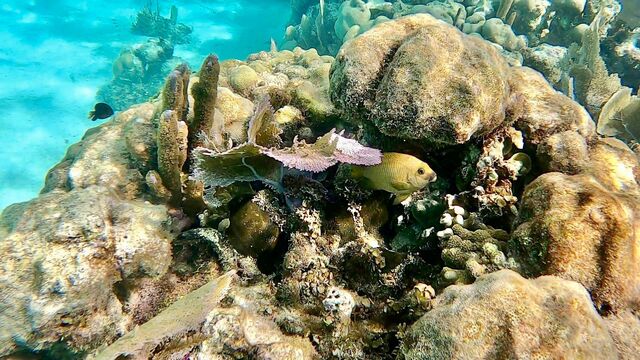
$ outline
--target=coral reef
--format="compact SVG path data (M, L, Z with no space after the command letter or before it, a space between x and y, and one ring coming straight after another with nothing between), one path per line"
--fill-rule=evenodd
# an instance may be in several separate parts
M275 46L245 59L221 61L211 54L194 74L186 64L178 64L152 90L161 92L88 132L49 173L39 198L9 207L0 215L0 294L0 357L21 353L46 358L375 359L531 357L632 358L638 353L640 184L637 108L640 101L628 85L629 73L616 78L599 50L619 43L610 34L629 33L630 12L615 1L465 1L293 0L293 17L282 52ZM162 42L150 42L143 54L124 52L117 69L121 78L140 79L142 59L154 54L163 59ZM295 45L317 47L306 51Z
M400 358L407 359L442 358L452 359L483 358L501 356L551 358L559 356L595 358L608 358L617 356L616 347L605 322L595 310L585 289L577 283L550 276L528 280L509 270L504 270L481 277L472 285L450 286L433 301L433 309L410 327L403 336Z
M553 172L542 175L527 187L512 240L523 264L525 273L530 275L551 274L579 282L592 292L596 305L603 311L617 311L630 306L637 307L638 295L637 261L638 235L636 231L638 224L638 190L639 168L638 157L622 143L613 139L605 139L589 145L588 152L576 152L587 159L575 158L583 164L578 168L569 168L576 175L569 175ZM554 147L555 139L551 139L544 149L550 170L564 170L563 163L559 159L567 155L564 147ZM564 144L573 144L567 140Z
M149 101L157 94L157 90L164 81L166 76L182 61L178 58L173 56L174 50L174 45L165 39L159 38L152 38L144 42L132 45L123 49L113 63L112 67L113 77L111 81L99 88L97 95L98 99L109 104L116 110L124 110L133 105Z
M160 15L159 2L156 2L156 7L155 12L152 8L152 1L149 1L136 15L136 19L131 28L131 32L135 34L166 39L175 44L182 44L189 43L192 30L189 26L178 22L178 9L175 5L170 8L170 16L168 19Z

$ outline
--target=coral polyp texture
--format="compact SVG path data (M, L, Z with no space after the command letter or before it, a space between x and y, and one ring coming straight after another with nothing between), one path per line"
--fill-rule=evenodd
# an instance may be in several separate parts
M633 63L627 35L638 33L635 2L600 1L301 1L292 1L292 20L281 44L242 60L221 60L211 53L198 68L176 63L153 99L127 109L86 134L49 173L39 198L7 207L0 218L0 356L108 359L129 357L168 359L341 359L636 358L640 348L640 159L637 83L631 70L616 75L611 65L617 56L599 49L625 47L620 56Z
M339 52L332 70L332 99L346 109L354 109L350 116L371 119L383 134L400 138L422 139L433 142L449 144L464 143L473 136L486 134L504 122L506 108L510 106L510 96L507 73L508 65L499 52L481 39L468 36L428 15L415 15L382 24L345 45Z

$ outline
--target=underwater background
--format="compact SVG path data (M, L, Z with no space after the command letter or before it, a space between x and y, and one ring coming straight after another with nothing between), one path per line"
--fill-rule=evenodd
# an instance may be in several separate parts
M9 204L34 198L42 187L47 170L62 158L68 146L78 141L87 129L97 125L86 119L86 114L93 108L99 88L107 84L113 77L112 65L122 50L135 44L147 42L148 36L132 34L131 28L139 11L148 5L155 11L158 5L162 15L168 17L172 5L179 6L179 21L193 28L189 43L177 45L172 55L197 68L204 57L214 50L221 59L244 58L254 52L269 49L271 38L280 39L291 12L288 0L262 1L241 0L237 1L211 0L160 2L141 0L129 0L113 2L100 0L84 1L6 0L0 7L0 75L0 106L5 114L0 121L0 156L3 160L0 166L0 210ZM152 84L147 79L145 84L155 93L159 84ZM168 70L158 76L164 78Z
M640 2L636 0L451 0L127 1L116 3L69 1L7 2L0 6L0 126L0 345L0 358L11 360L221 359L293 360L558 359L638 359L640 345Z

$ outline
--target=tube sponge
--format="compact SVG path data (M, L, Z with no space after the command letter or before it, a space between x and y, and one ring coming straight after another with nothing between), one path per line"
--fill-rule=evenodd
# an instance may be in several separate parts
M157 138L158 154L158 171L166 188L172 193L172 202L179 202L181 199L181 171L185 158L180 148L180 144L186 143L186 139L179 139L179 133L178 116L179 112L171 110L166 110L161 114L158 125L158 134Z
M177 112L177 118L180 122L185 120L188 112L188 84L190 75L190 71L187 64L181 64L169 75L162 92L162 110L172 110Z
M210 130L214 122L214 118L220 67L218 59L215 55L211 54L203 62L199 75L199 81L193 85L191 91L194 98L194 118L189 125L189 149L205 145L201 134L209 135Z

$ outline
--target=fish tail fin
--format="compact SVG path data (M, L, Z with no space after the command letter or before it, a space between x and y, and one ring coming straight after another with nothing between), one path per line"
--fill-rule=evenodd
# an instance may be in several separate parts
M95 119L97 118L94 110L91 110L88 114L88 119L89 119L93 121L97 120Z

